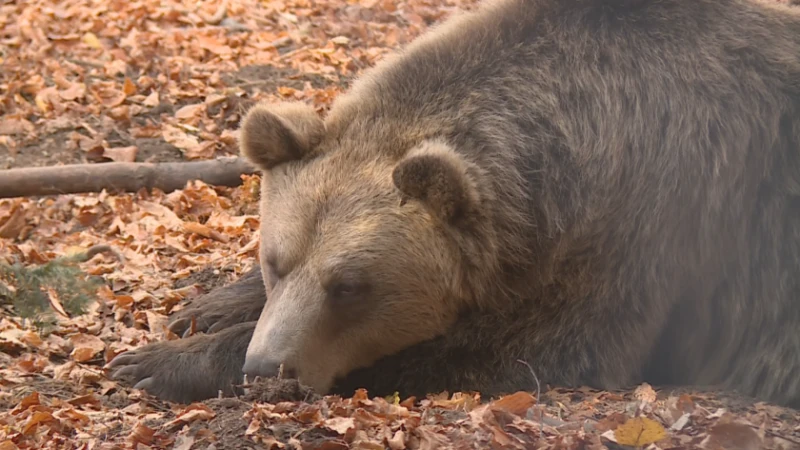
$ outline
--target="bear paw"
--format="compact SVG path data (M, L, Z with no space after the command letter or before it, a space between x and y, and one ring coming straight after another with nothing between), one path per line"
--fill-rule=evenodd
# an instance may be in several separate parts
M170 331L184 338L199 332L211 334L241 323L258 320L264 305L263 301L259 302L251 297L243 297L236 299L232 299L226 296L220 297L207 297L197 300L185 308L173 314L168 327ZM193 318L195 323L194 329L192 329L192 322Z
M230 328L221 333L195 336L185 339L152 343L137 349L117 355L107 366L110 378L143 390L163 400L185 403L217 397L221 391L224 395L231 395L238 392L237 384L241 384L243 377L241 369L244 362L247 344L255 324L246 324Z
M266 295L260 269L256 267L231 284L215 289L208 293L193 300L183 309L173 314L168 327L171 332L185 338L197 332L215 333L241 323L253 321L257 321L266 301ZM193 329L192 325L193 318L195 325Z

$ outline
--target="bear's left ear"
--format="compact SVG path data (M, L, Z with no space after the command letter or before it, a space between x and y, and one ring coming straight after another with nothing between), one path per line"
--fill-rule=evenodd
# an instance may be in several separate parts
M478 168L458 154L447 144L441 141L427 141L410 151L398 164L393 171L393 182L401 193L403 199L401 204L405 204L410 199L418 200L426 206L432 213L448 223L455 223L471 216L477 211L481 200L477 184Z
M324 136L325 130L324 122L310 105L299 102L281 102L274 104L260 103L249 110L242 121L240 140L240 152L250 161L263 170L268 170L282 163L313 157L317 146Z

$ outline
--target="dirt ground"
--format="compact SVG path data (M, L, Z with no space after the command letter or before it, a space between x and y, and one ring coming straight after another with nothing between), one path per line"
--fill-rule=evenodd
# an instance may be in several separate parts
M429 399L373 398L362 392L352 398L320 397L291 380L263 380L251 386L247 395L184 405L165 403L107 379L101 367L120 352L171 336L162 331L170 312L195 296L240 277L253 263L257 246L256 176L237 188L220 188L194 183L175 193L150 192L110 195L104 193L0 201L0 260L33 266L96 244L114 245L126 258L125 265L104 254L80 265L86 272L105 280L97 303L83 316L62 318L53 333L42 333L0 301L0 450L29 449L321 449L555 448L566 449L636 448L614 442L614 431L647 416L666 434L639 448L712 448L728 434L736 437L726 448L800 448L800 412L728 394L662 388L607 392L585 389L544 389L540 399L527 392L489 401L471 393L432 395ZM472 8L474 1L445 0L207 1L186 0L111 2L36 0L29 2L0 2L0 169L114 161L163 162L213 158L237 153L235 132L243 111L258 100L294 99L310 101L322 110L365 68L458 8ZM226 235L222 242L204 229Z

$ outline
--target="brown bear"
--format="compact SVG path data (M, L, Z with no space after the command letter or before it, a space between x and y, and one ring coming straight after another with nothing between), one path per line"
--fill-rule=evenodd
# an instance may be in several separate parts
M541 380L556 385L616 388L640 382L715 386L787 405L800 406L800 13L790 6L752 0L498 0L451 19L364 74L322 119L304 103L261 104L251 109L242 123L241 150L263 173L260 268L179 314L172 329L182 332L193 314L210 333L151 345L119 356L111 363L113 374L168 400L190 401L232 391L243 375L274 376L280 370L323 393L365 387L373 394L422 395L443 390L476 390L488 395L535 388L536 382L519 360L529 364Z

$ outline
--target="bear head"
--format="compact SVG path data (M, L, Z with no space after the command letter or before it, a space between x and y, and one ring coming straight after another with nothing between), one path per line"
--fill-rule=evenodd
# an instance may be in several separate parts
M488 267L486 245L493 240L483 224L482 205L490 196L480 188L481 170L454 151L448 143L439 138L423 139L400 154L372 149L368 141L345 139L327 132L325 123L312 107L300 102L270 104L258 104L248 112L241 124L240 152L262 170L260 260L268 299L250 342L243 371L250 376L275 376L282 364L284 372L321 392L329 391L335 379L386 356L443 333L455 321L460 309L475 296L476 280L488 276L483 268Z

